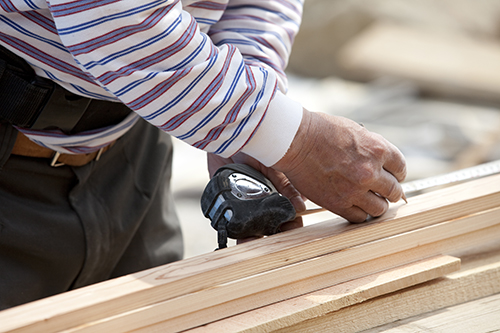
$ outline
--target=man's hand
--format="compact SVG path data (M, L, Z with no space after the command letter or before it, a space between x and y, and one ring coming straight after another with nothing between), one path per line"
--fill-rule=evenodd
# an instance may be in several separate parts
M406 176L406 166L404 157L398 149L378 134L373 133L356 123L345 118L304 110L303 120L290 148L284 157L271 168L282 172L298 191L317 204L341 216L352 222L364 222L369 215L376 217L386 212L388 208L388 201L397 202L402 197L403 193L400 183Z
M212 178L216 171L221 167L227 164L234 163L247 164L263 174L267 178L270 180L279 192L290 200L294 207L296 212L302 212L306 210L306 207L304 202L305 198L300 194L283 173L267 167L262 164L255 159L243 153L239 153L229 158L223 158L214 154L208 154L207 157L208 167L210 178ZM297 217L295 220L284 223L280 226L280 230L284 231L301 227L304 225L301 217ZM238 243L243 243L252 239L245 239L243 240L238 240Z

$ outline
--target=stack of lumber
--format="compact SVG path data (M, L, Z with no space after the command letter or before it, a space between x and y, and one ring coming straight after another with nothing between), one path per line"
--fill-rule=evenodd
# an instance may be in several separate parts
M459 34L438 32L431 30L380 21L374 24L348 42L339 53L339 59L340 65L348 76L364 80L369 80L382 76L390 76L402 79L410 80L417 83L423 91L434 94L496 103L500 103L500 76L496 74L500 71L500 43L496 39L475 38Z
M251 332L358 331L417 314L464 302L500 292L500 256L498 249L486 259L479 260L459 271L461 256L500 244L500 174L412 197L407 204L395 203L383 217L361 224L350 224L342 219L335 219L115 279L37 301L0 312L0 332L179 332Z

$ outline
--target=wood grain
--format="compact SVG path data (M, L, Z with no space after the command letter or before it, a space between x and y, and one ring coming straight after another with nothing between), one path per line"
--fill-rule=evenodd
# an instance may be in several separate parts
M500 293L471 301L461 304L447 307L446 311L438 310L415 316L369 330L363 331L363 333L377 333L382 332L387 333L410 332L426 332L430 333L447 332L463 332L486 333L498 332L500 329Z
M438 254L448 246L448 252L465 246L478 245L478 242L485 242L485 234L479 239L468 234L474 231L500 225L500 207L456 220L445 222L387 238L353 247L243 279L163 302L129 312L72 330L70 332L84 332L93 330L123 332L144 326L147 332L171 330L179 331L236 314L244 312L299 295L361 277L385 269L412 261L416 256L406 251L407 257L399 256L399 262L390 260L387 256L397 252L418 248L419 257ZM448 242L422 250L425 245L440 241L444 239L452 239ZM466 234L471 241L462 240L454 242L453 238ZM500 235L493 233L495 240Z
M278 318L280 322L301 321L307 318L314 318L339 309L356 304L375 297L386 294L445 275L459 269L460 265L460 259L448 256L436 256L377 273L361 278L352 280L299 297L242 315L230 318L216 325L210 325L188 331L192 333L204 332L208 333L215 332L262 332L271 331L283 325L277 324ZM275 318L274 323L266 320L271 317ZM248 328L243 329L243 321Z
M340 219L320 223L306 228L297 229L223 250L192 258L101 283L0 312L1 332L52 332L65 330L147 307L152 305L192 294L277 269L291 269L286 267L318 257L356 247L360 245L497 207L500 201L500 176L497 175L411 198L406 206L400 203L391 206L390 210L381 218L362 224L354 225Z
M435 280L431 281L393 293L381 296L354 306L345 308L314 319L307 320L286 328L274 331L278 333L309 332L329 332L333 329L338 332L353 333L372 328L402 319L459 304L494 294L500 293L500 252L496 251L485 259L478 260L476 264L472 263L463 267L460 271Z
M188 331L194 333L202 332L210 333L214 332L223 333L235 332L256 333L273 331L297 324L312 317L307 314L308 308L300 306L303 298L307 298L309 294L305 294L288 300L250 311L205 325L200 328L196 328ZM435 253L463 253L463 249L468 250L481 248L481 245L493 241L499 244L500 240L500 224L495 226L470 233L425 245L378 259L366 263L366 265L378 265L377 261L398 261L403 262L401 257L409 259L416 258L424 258ZM151 332L160 331L166 327L160 323L151 327ZM210 322L210 318L205 318L206 323ZM153 328L158 328L158 330L153 330Z

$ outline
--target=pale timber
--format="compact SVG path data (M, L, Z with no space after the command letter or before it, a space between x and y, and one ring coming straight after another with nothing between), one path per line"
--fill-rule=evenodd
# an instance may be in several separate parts
M456 220L445 222L354 247L244 279L167 301L108 319L89 327L93 329L123 331L153 323L158 323L144 328L149 332L166 330L179 331L269 304L305 293L353 279L385 269L413 261L427 256L439 254L446 250L451 252L480 244L489 239L500 239L500 207ZM416 248L415 254L405 251L406 257L400 255L397 261L389 257L392 253ZM481 238L469 236L471 232L487 228L489 234L482 234ZM462 235L468 235L459 242L452 238ZM444 239L450 239L450 241L437 244L431 244ZM490 227L496 228L498 232L494 233ZM174 317L178 312L181 317ZM428 249L423 247L429 243Z
M316 293L310 293L264 307L211 323L200 328L189 330L190 333L216 333L243 332L247 333L254 332L269 332L295 325L309 319L322 315L326 312L340 309L331 304L311 304L308 299ZM438 253L452 253L459 255L482 248L484 244L500 244L500 221L494 226L424 245L367 262L359 268L366 269L371 265L375 266L385 261L405 262L403 258L408 260L422 258ZM147 328L154 332L153 328L157 328L157 332L170 326L160 323ZM204 317L205 322L210 322L210 318ZM346 302L342 307L352 305ZM348 271L349 267L344 269ZM321 289L318 293L322 293Z
M390 333L423 332L429 333L460 332L489 333L500 332L500 293L446 308L445 311L439 310L412 317L372 329L363 331L362 333Z
M496 102L500 101L500 69L500 44L498 40L482 38L473 38L465 35L433 31L420 27L414 27L380 21L374 24L348 42L340 53L340 65L349 73L365 80L373 79L380 76L389 76L415 81L423 90L436 93Z
M303 321L297 324L273 332L279 333L310 332L329 332L336 331L346 333L354 333L413 316L434 311L495 294L500 293L500 253L497 249L494 253L487 254L487 258L482 258L463 266L459 272L449 274L446 277L427 282L393 293L381 296L356 305L332 312L327 315ZM465 332L461 329L448 332ZM500 329L500 327L496 327L494 331ZM480 309L476 314L480 314Z
M336 252L355 253L356 246L403 233L487 210L498 206L500 201L500 176L494 176L482 179L412 198L407 205L399 204L393 205L384 217L364 224L351 225L340 219L310 226L223 250L105 282L0 312L1 331L49 332L65 330L140 309L177 298L188 297L193 294L266 272L290 267L298 263Z
M460 268L460 259L449 256L435 256L374 274L349 281L296 298L247 313L247 314L228 319L214 325L209 325L188 331L192 333L200 332L241 332L243 327L242 322L246 320L247 331L262 332L269 331L274 324L263 325L267 318L272 316L281 321L286 321L292 313L296 320L302 320L319 316L332 311L392 292L448 274Z

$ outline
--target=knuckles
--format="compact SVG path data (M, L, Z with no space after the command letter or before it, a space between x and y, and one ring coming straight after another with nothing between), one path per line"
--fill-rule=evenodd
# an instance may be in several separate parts
M364 188L368 188L378 180L379 176L379 170L371 163L361 163L355 168L351 175L353 182L359 185Z

